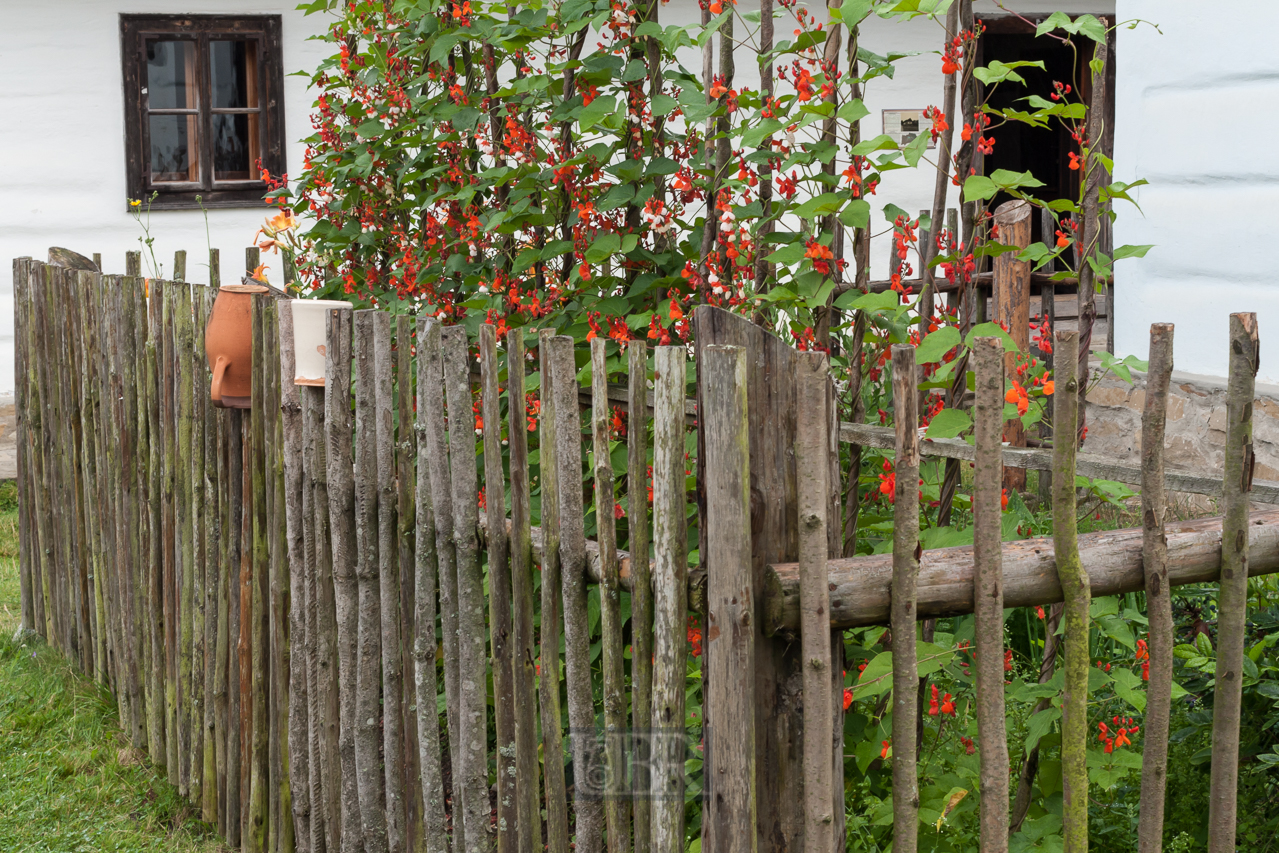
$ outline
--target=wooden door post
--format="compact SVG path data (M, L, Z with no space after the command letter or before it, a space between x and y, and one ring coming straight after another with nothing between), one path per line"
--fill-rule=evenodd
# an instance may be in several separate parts
M1015 260L1017 253L1007 252L995 257L993 271L994 307L995 321L1005 324L1023 358L1029 358L1029 330L1030 262ZM1023 249L1030 244L1032 205L1022 200L1013 200L1000 205L994 213L994 221L998 229L998 243ZM1014 421L1005 425L1002 439L1014 446L1025 447L1025 432L1020 422ZM1005 488L1024 489L1026 476L1023 469L1005 468L1003 483ZM1015 378L1017 354L1007 353L1005 357L1005 376Z

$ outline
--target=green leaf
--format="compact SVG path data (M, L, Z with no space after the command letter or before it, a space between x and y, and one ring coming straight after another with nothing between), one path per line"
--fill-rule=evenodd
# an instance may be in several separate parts
M794 212L798 216L805 219L812 219L816 217L832 214L838 212L843 200L839 193L830 192L819 195L799 206Z
M591 128L606 117L615 113L617 108L613 97L601 95L594 98L590 104L582 108L578 115L578 120L581 130L585 131Z
M865 156L873 152L881 150L898 150L898 145L889 135L882 134L869 140L862 141L851 149L851 155L860 156Z
M972 419L967 413L960 409L943 409L932 418L926 433L926 439L954 438L972 426Z
M917 363L922 364L940 362L944 355L961 342L961 333L957 327L946 325L927 335L917 347L916 356Z
M870 215L871 209L868 201L858 198L848 202L839 215L840 222L848 228L869 228Z
M990 199L998 192L998 188L990 178L982 175L973 175L966 179L964 186L964 201L969 201Z
M1059 707L1051 706L1031 716L1027 729L1027 734L1025 742L1025 748L1028 752L1037 745L1042 737L1052 730L1053 723L1061 718L1062 713Z
M1008 190L1017 189L1023 187L1043 187L1044 183L1035 178L1030 172L1015 172L1003 169L997 169L990 175L990 179L1001 188Z
M854 98L849 100L842 105L837 114L837 119L851 124L869 115L869 111L865 106L861 99Z
M996 337L1001 339L1005 352L1019 352L1017 344L1006 331L996 323L988 322L976 326L971 330L965 342L970 349L978 337Z
M1043 61L1021 61L1006 63L994 60L988 66L975 68L972 75L986 85L1007 81L1025 83L1024 78L1013 69L1024 67L1034 67L1043 70L1045 66Z
M1145 245L1124 245L1117 248L1114 251L1112 260L1116 261L1121 259L1133 257L1140 258L1144 258L1148 251L1154 247L1154 243Z
M926 133L920 133L903 150L904 159L911 168L917 166L930 140L930 134Z
M613 254L621 249L621 237L615 233L607 233L598 235L585 252L584 259L587 263L595 264L603 262Z

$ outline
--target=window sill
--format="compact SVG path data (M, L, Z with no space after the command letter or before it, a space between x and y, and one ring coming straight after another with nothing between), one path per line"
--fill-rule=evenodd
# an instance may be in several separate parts
M261 190L202 193L196 192L184 192L162 193L148 204L151 211L167 210L234 209L270 209L275 206L267 202L261 197L268 191L264 186ZM147 209L150 192L142 196L142 210ZM126 208L130 213L138 210L126 203ZM200 201L196 201L196 196L203 196Z

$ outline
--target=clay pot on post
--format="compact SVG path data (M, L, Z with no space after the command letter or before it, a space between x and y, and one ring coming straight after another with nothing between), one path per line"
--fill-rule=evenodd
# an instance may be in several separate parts
M268 292L268 287L256 284L223 285L219 290L205 332L206 353L212 374L211 399L217 407L247 409L251 407L252 365L252 302L254 295Z
M330 310L349 307L349 303L343 301L295 299L291 302L294 343L295 371L294 384L323 387L325 383L325 367L328 317Z

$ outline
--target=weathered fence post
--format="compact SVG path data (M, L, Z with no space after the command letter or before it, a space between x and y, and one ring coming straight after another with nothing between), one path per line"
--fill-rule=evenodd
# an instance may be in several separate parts
M1252 414L1260 352L1256 314L1240 313L1230 316L1229 377L1227 391L1227 423L1223 488L1222 559L1218 609L1217 659L1215 679L1209 813L1208 853L1229 853L1236 848L1236 820L1244 650L1248 595L1247 584L1249 556L1248 504L1254 462Z
M652 808L650 833L653 853L681 853L684 849L684 803L685 715L687 579L687 533L685 507L684 429L685 367L686 358L684 347L656 347L654 376L653 549L656 560L653 576L653 639L651 773Z
M351 354L353 315L349 308L329 310L326 340L326 380L324 420L326 473L333 581L339 721L337 746L340 771L339 833L340 845L333 845L344 853L360 853L362 828L355 757L358 595L352 440L354 428L351 406Z
M974 521L975 581L974 585L977 713L981 765L980 778L980 840L983 853L996 853L1007 849L1009 763L1005 716L1003 654L1004 615L1001 528L1001 486L1002 482L1001 429L1003 422L1004 363L1000 338L977 338L972 356L976 375L974 409L976 453L973 507Z
M799 355L796 366L797 390L797 427L796 456L797 477L804 487L798 490L799 560L801 590L801 645L803 660L804 717L803 748L805 779L805 824L804 847L806 853L827 853L835 848L833 802L833 767L830 754L833 734L832 679L832 633L830 628L827 560L830 547L827 536L830 489L829 416L829 378L826 354L809 352Z
M511 512L510 564L512 591L512 636L515 757L515 768L519 853L534 853L541 849L542 827L540 808L537 732L536 672L534 638L533 568L531 537L531 503L525 411L524 329L513 329L507 335L508 430L510 454Z
M492 670L497 751L497 847L498 853L513 853L518 829L515 764L515 715L513 658L511 643L511 608L510 557L507 546L505 480L503 467L496 327L484 323L479 330L479 347L481 372L485 502L489 575L488 596L493 665ZM515 368L508 360L508 370ZM514 429L509 436L515 438Z
M918 403L915 350L911 344L899 344L892 347L892 371L896 449L894 464L894 522L893 571L890 626L892 637L893 671L892 769L893 783L893 844L895 853L914 853L917 847L919 800L917 762L918 673L916 645L916 593L922 547L919 540L919 468Z
M703 849L715 853L736 853L758 849L755 828L754 681L755 599L750 562L750 497L749 426L745 352L740 346L703 346L700 369L703 429L706 452L706 493L708 534L705 651L707 693L704 706L706 712ZM818 388L815 416L825 425L825 385ZM825 471L824 441L815 448L821 472ZM824 516L826 493L814 495L818 513ZM824 564L826 543L823 529L816 549ZM806 797L821 796L820 780L806 779L818 791L806 791ZM829 707L819 699L813 711L829 713ZM820 761L829 783L829 762L824 754ZM811 507L801 508L801 532L806 518ZM806 835L806 851L819 850ZM829 641L828 624L819 632ZM802 444L797 449L802 455L807 448Z
M1080 378L1076 372L1079 335L1074 331L1056 331L1054 349L1057 369L1055 383L1053 501L1054 546L1057 573L1065 598L1063 613L1065 629L1065 684L1062 699L1062 746L1064 850L1068 853L1086 852L1088 844L1088 779L1086 763L1088 670L1090 661L1089 634L1090 578L1081 565L1077 537L1075 474L1076 436Z
M652 575L649 561L647 435L648 408L647 345L641 340L631 340L627 346L628 366L628 411L626 439L628 454L627 490L628 543L634 575L631 616L633 644L631 682L632 697L633 759L632 783L634 787L633 828L635 853L651 853L651 813L650 780L647 770L650 755L647 735L652 725L653 611Z
M478 488L471 386L469 376L470 357L465 329L455 326L442 329L444 380L449 416L449 460L454 518L453 533L457 565L457 601L460 748L461 763L454 769L454 778L460 780L460 791L453 800L461 806L467 853L487 851L494 839L490 819L487 766L486 629L482 572L478 560ZM579 840L579 848L592 849Z
M436 601L438 578L436 518L429 471L432 448L428 436L422 433L416 442L417 460L415 513L415 599L414 680L419 740L424 840L427 853L448 853L448 841L446 833L445 800L437 706L436 652L437 646L435 623L438 611ZM419 349L417 362L416 415L414 428L425 433L425 414L430 404L430 387L434 378L428 371L429 362L423 349ZM426 339L427 319L421 318L416 326L419 345Z
M595 720L590 674L590 638L585 571L586 565L583 496L578 484L582 482L582 435L572 338L558 336L550 341L552 386L555 396L556 463L560 496L559 515L568 714L574 778L583 781L594 778L599 759L595 742ZM602 842L604 818L602 804L588 795L588 785L579 783L574 786L577 850L598 853Z
M365 853L384 853L388 850L386 784L382 763L382 629L379 572L377 427L379 399L375 364L378 334L387 316L373 309L360 310L354 314L354 343L356 383L354 475L356 567L358 598L358 621L354 737L356 773L361 815L361 834Z
M1149 622L1147 702L1144 717L1145 740L1142 751L1143 760L1138 838L1138 853L1161 853L1163 845L1164 808L1166 789L1166 772L1175 638L1167 560L1168 556L1164 520L1167 509L1164 478L1164 451L1167 399L1173 362L1173 324L1153 324L1151 328L1142 434L1142 480L1143 555L1147 615Z
M630 847L628 822L630 816L621 792L626 773L622 734L626 723L626 707L619 571L616 543L614 480L609 438L611 414L608 398L605 338L597 337L591 341L592 391L592 467L601 573L600 594L605 761L606 786L604 792L609 853L622 853ZM608 784L618 786L610 791Z
M539 350L541 386L541 407L538 421L541 482L542 557L541 616L538 659L540 663L539 694L546 810L547 853L568 853L569 835L560 696L560 639L563 633L562 614L562 581L559 556L560 507L556 425L556 400L552 367L554 332L548 328L539 332ZM522 398L516 397L508 365L508 428L512 436L523 429L524 410Z
M1005 252L995 258L993 264L993 289L996 303L994 320L1004 323L1017 347L1017 352L1004 354L1005 375L1015 377L1016 358L1029 358L1029 309L1031 264L1027 261L1018 261L1016 252ZM994 221L999 229L999 243L1023 249L1030 244L1032 206L1024 200L1012 200L1000 205L994 213ZM1025 431L1020 421L1015 419L1004 424L1004 440L1015 446L1025 446ZM1011 490L1025 488L1026 475L1024 469L1008 468L1004 470L1004 486Z

